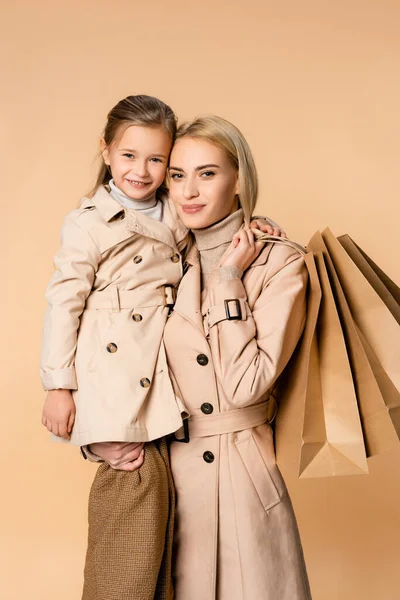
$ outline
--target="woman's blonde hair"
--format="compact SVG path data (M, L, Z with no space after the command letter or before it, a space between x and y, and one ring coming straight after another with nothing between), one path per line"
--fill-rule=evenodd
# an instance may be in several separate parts
M256 204L258 193L258 178L255 163L249 145L241 132L233 124L222 118L210 114L209 116L199 117L190 122L184 123L179 127L176 136L177 141L183 137L198 138L206 140L224 149L229 160L238 172L239 192L239 201L244 213L245 222L249 223Z

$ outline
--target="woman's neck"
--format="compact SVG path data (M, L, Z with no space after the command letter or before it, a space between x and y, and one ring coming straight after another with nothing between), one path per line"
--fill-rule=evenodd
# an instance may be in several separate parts
M243 210L239 209L221 221L203 229L192 229L200 255L203 286L205 286L210 275L218 266L219 262L232 240L234 234L239 230L243 223L244 219Z

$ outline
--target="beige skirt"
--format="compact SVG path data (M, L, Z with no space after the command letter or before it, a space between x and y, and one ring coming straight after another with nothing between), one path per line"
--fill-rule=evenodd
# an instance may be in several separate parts
M167 443L165 439L145 444L145 459L143 465L135 472L116 471L104 463L100 466L93 482L89 499L89 531L82 600L171 600L173 596L171 577L171 563L175 502L175 493L169 463Z

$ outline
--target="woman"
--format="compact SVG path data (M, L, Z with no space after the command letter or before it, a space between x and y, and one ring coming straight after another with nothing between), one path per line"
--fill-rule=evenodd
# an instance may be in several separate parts
M307 276L302 257L290 247L282 244L267 244L262 249L247 226L257 198L257 175L249 148L241 133L231 124L215 116L196 120L180 128L170 161L170 193L182 222L193 231L195 242L186 259L186 273L181 281L174 310L166 326L164 338L172 380L190 415L185 431L178 432L171 446L171 463L177 494L175 565L175 596L177 600L304 600L311 597L296 522L286 487L275 463L272 432L268 419L268 399L277 378L289 360L304 327ZM106 460L110 460L110 452L94 444L92 450Z

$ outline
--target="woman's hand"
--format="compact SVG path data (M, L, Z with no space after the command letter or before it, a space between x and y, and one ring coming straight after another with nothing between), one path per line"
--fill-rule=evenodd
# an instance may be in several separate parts
M250 222L250 229L257 229L269 235L277 236L278 237L287 238L286 232L282 230L278 227L274 227L265 220L260 218L256 218Z
M46 398L42 414L42 424L51 432L55 435L63 438L69 440L72 429L75 419L76 409L72 394L69 390L61 389L49 391Z
M234 235L230 249L232 249L220 265L220 267L236 267L244 272L253 262L258 255L265 244L262 242L256 242L253 233L250 228L244 228L241 229Z
M90 452L104 460L108 465L117 470L130 471L134 471L141 467L144 461L144 443L136 442L129 443L125 442L100 442L98 443L93 443L88 446Z

